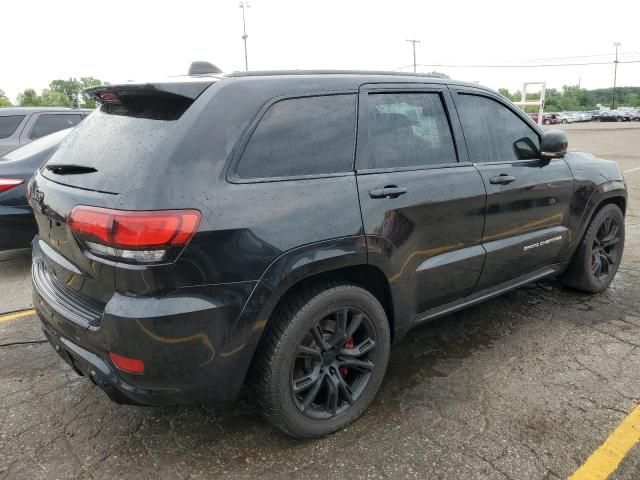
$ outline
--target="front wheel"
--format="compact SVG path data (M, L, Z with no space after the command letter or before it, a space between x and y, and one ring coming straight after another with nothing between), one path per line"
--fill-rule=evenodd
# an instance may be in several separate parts
M595 293L605 290L611 283L616 274L620 264L624 247L625 232L624 217L622 212L616 204L607 204L594 216L589 225L583 239L574 256L566 272L560 276L560 281L566 285L586 292Z
M317 438L341 429L360 416L369 406L378 390L386 370L390 347L389 325L384 309L372 294L358 286L346 283L320 283L300 290L285 301L279 308L254 361L254 375L253 388L261 413L276 426L290 435L301 438Z

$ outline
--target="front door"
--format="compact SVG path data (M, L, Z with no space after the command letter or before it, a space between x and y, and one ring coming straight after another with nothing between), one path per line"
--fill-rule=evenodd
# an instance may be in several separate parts
M485 264L477 288L481 289L499 284L555 263L562 248L569 240L568 226L573 188L573 178L570 170L563 159L547 161L539 159L540 133L509 105L498 97L468 89L459 89L453 95L463 130L470 161L474 163L482 176L487 192L486 218L482 241L487 253Z
M481 239L484 220L485 190L480 174L466 159L466 153L456 148L461 139L460 127L456 117L449 114L453 108L447 88L440 85L388 86L362 87L360 95L356 165L358 187L370 263L384 270L397 305L396 318L412 318L432 308L468 294L473 290L481 272L484 256Z

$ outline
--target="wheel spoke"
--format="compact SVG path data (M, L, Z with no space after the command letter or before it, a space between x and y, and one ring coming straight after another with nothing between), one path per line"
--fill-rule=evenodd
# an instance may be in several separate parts
M321 351L317 349L308 346L304 346L302 345L298 347L297 357L302 357L321 358Z
M339 362L341 367L354 368L360 371L370 371L375 367L374 363L368 360L362 360L355 358L349 357L343 359Z
M338 405L339 395L339 389L337 380L335 379L333 375L326 375L327 394L325 407L331 412L336 413Z
M362 322L364 315L360 313L358 313L354 315L349 325L346 333L346 337L348 338L353 336L353 335L362 323Z
M342 348L339 353L344 356L353 357L359 357L372 350L375 346L375 341L370 338L367 338L359 344L351 348Z
M324 338L324 334L318 322L318 324L311 328L311 334L317 346L323 351L327 351L329 348Z
M323 383L324 375L321 376L321 377L305 395L302 404L302 409L303 411L307 410L312 403L313 403L322 387Z
M343 397L350 405L354 403L353 394L349 386L344 378L338 373L333 374L337 377L338 382L340 391Z
M601 262L599 256L600 255L594 255L593 259L592 260L592 274L597 277L600 273L601 266Z
M603 241L602 246L603 248L607 248L612 246L620 242L620 240L618 237L614 237Z
M299 393L309 388L317 383L321 380L320 369L319 363L312 371L300 378L292 380L292 386L294 394Z
M328 342L329 347L333 347L337 345L342 344L346 341L347 335L346 337L347 324L348 320L349 308L345 308L340 311L336 313L335 330Z

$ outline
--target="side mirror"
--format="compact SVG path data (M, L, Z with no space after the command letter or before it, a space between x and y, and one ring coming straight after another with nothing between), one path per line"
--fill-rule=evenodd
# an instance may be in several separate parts
M541 142L540 157L545 160L549 160L562 157L566 154L568 146L568 138L565 132L561 130L548 130L543 136Z

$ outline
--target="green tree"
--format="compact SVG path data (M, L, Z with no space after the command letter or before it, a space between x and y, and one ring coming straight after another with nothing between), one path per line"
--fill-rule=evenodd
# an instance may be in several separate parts
M12 106L12 104L8 97L7 97L5 93L1 88L0 91L0 107L3 107Z
M79 106L81 94L83 88L82 83L78 81L74 78L70 78L67 80L60 80L62 79L53 80L49 85L51 91L58 92L63 94L71 101L71 105L75 108Z
M45 106L57 106L72 107L72 101L63 93L56 91L45 89L40 96L40 105Z
M29 88L20 93L17 98L19 106L40 106L41 98L34 89Z

